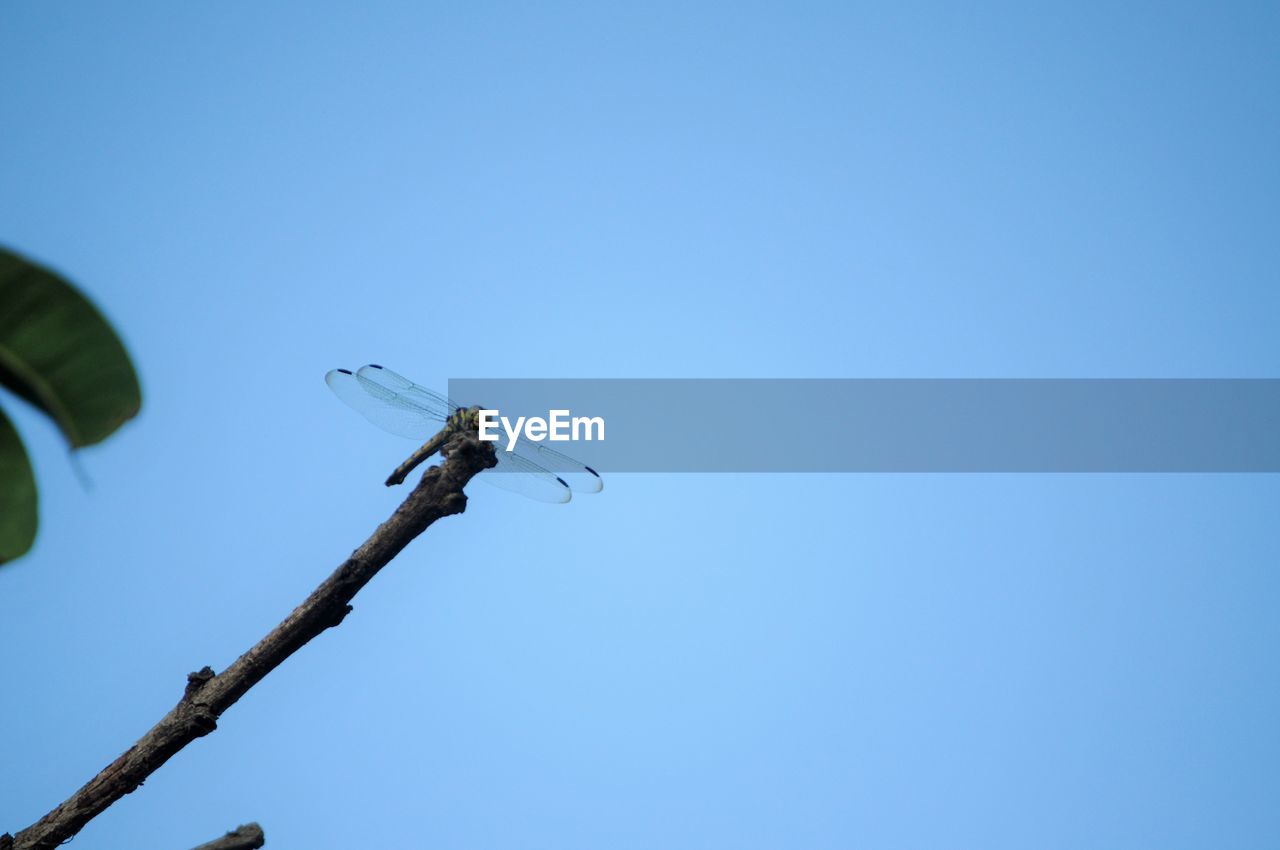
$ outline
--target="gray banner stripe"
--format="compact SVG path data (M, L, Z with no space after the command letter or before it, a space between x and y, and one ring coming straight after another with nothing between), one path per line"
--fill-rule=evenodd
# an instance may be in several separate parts
M505 416L546 416L551 409L568 409L575 416L603 416L606 426L604 442L557 442L544 444L606 472L1280 472L1280 379L454 379L448 393L458 402L496 408Z

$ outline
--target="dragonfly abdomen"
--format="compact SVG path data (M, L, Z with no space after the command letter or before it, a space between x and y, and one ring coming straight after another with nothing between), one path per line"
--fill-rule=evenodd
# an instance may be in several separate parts
M440 450L446 440L456 432L451 424L424 444L399 466L392 473L385 482L385 486L395 486L401 484L414 469Z

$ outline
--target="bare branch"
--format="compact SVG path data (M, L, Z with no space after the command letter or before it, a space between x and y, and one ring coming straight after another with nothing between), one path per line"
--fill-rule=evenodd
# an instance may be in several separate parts
M227 833L222 837L198 846L192 850L257 850L265 845L265 837L263 831L257 823L251 823L238 827L234 830Z
M496 464L492 443L480 443L473 433L459 433L448 442L444 465L429 468L418 485L387 521L279 625L219 675L208 667L189 675L186 690L179 703L134 745L59 806L14 837L0 836L0 849L10 845L13 850L53 850L117 800L136 789L147 777L187 744L215 730L218 717L288 657L325 630L340 623L351 610L350 601L405 546L439 518L463 512L467 501L462 488L474 475Z

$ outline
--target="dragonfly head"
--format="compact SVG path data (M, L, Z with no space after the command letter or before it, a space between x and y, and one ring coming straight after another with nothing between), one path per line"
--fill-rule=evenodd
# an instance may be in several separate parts
M455 430L466 430L473 431L478 430L480 406L476 406L469 408L460 408L450 415L448 422L449 426Z

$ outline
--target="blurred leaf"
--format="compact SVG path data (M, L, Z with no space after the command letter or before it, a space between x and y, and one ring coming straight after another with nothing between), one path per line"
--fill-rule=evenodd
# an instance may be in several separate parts
M35 537L37 526L37 495L35 479L25 451L17 433L7 416L0 410L0 563L12 560L29 551Z
M0 248L0 383L51 416L73 448L100 442L138 412L141 402L140 388L131 361L120 339L98 310L65 279L13 253Z

